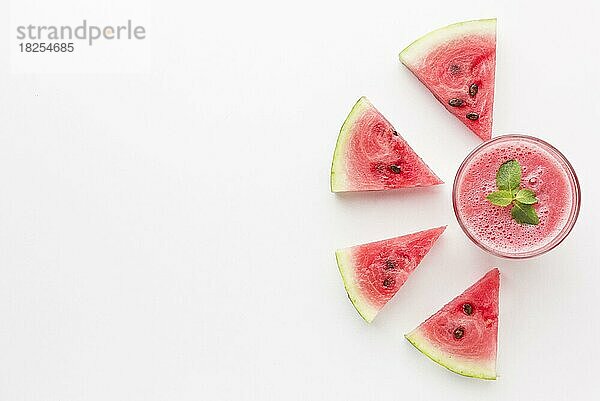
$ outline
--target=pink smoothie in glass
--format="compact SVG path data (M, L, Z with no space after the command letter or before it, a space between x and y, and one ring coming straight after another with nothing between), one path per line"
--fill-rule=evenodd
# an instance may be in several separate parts
M548 144L535 138L521 135L505 135L485 143L469 155L459 170L455 180L453 197L455 212L464 231L476 244L496 255L515 258L535 256L551 249L564 239L574 224L578 213L580 197L577 179L571 166L561 153ZM493 205L486 199L487 195L497 190L495 177L500 165L511 159L517 160L522 168L521 187L535 191L538 201L534 206L541 222L537 225L520 224L511 218L510 207L502 207Z

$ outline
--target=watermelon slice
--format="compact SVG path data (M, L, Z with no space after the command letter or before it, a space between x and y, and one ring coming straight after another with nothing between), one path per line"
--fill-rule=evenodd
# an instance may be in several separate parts
M405 336L414 346L431 359L452 371L465 376L491 380L496 380L496 363L498 319L499 272L496 268L489 272L477 282L410 333Z
M457 23L434 31L418 39L403 50L399 55L400 59L447 109L483 140L491 139L495 73L496 43L496 19L484 19Z
M338 265L348 296L359 313L365 320L370 323L387 302L393 297L415 269L437 240L446 227L444 226L398 237L339 250L335 251Z
M354 106L342 126L338 138L334 154L331 171L331 192L386 190L405 187L428 186L443 183L440 179L433 173L385 118L365 97L361 97Z

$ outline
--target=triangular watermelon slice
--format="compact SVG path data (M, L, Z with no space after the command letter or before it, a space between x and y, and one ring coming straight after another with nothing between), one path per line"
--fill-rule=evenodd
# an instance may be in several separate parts
M447 109L483 140L491 139L495 75L496 51L496 19L485 19L457 23L434 31L418 39L403 50L398 57Z
M393 297L426 255L442 233L446 227L444 226L398 237L339 250L335 251L338 265L348 296L359 313L365 320L370 323L387 302Z
M331 171L331 192L387 190L406 187L427 186L443 183L419 157L388 121L365 97L361 97L354 106L344 122L339 134L333 159Z
M499 271L495 268L489 272L477 282L410 333L405 336L414 346L431 359L452 371L465 376L491 380L496 380L496 364L498 319Z

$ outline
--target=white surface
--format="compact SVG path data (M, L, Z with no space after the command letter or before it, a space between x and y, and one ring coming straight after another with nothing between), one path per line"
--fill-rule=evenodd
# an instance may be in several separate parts
M388 2L245 2L131 1L110 2L118 18L146 15L152 64L138 74L10 74L9 46L16 46L5 3L0 14L2 59L0 85L0 401L169 400L519 400L591 399L600 389L597 375L599 318L598 213L594 203L600 198L597 163L600 52L597 44L599 9L598 2L451 1ZM574 164L583 188L583 206L577 226L560 248L538 259L517 262L497 259L480 251L461 233L451 210L451 180L461 160L480 141L440 106L397 59L397 53L419 35L453 21L498 16L498 56L494 133L523 132L536 135L559 147ZM359 95L367 95L447 184L437 188L375 194L335 196L328 192L329 167L339 127ZM483 382L451 374L416 351L402 336L496 264L502 271L498 381ZM401 291L370 327L363 322L347 299L335 264L334 249L441 225L449 228ZM69 14L92 19L106 3L87 5L79 1ZM35 2L13 1L14 13L27 4L33 14ZM52 1L53 8L68 8L70 1Z

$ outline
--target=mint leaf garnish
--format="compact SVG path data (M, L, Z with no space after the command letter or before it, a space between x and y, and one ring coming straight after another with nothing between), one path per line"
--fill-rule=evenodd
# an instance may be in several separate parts
M495 205L505 207L512 203L513 199L513 195L511 191L504 190L500 190L489 194L486 198L490 202Z
M511 210L511 215L514 220L521 224L539 225L539 219L537 214L535 210L531 204L524 204L518 201L514 201L516 202Z
M529 189L524 189L520 187L522 174L520 165L517 160L512 159L502 164L499 168L496 175L496 183L498 190L487 195L486 199L494 205L504 207L512 205L511 214L512 218L520 224L526 224L535 225L539 224L539 218L534 207L532 205L538 202L535 192Z
M521 175L521 167L517 160L509 160L501 165L497 172L496 177L496 183L499 190L506 190L511 191L520 187Z
M527 204L529 205L537 203L538 201L535 194L532 190L526 189L521 189L516 193L515 200L523 204Z

